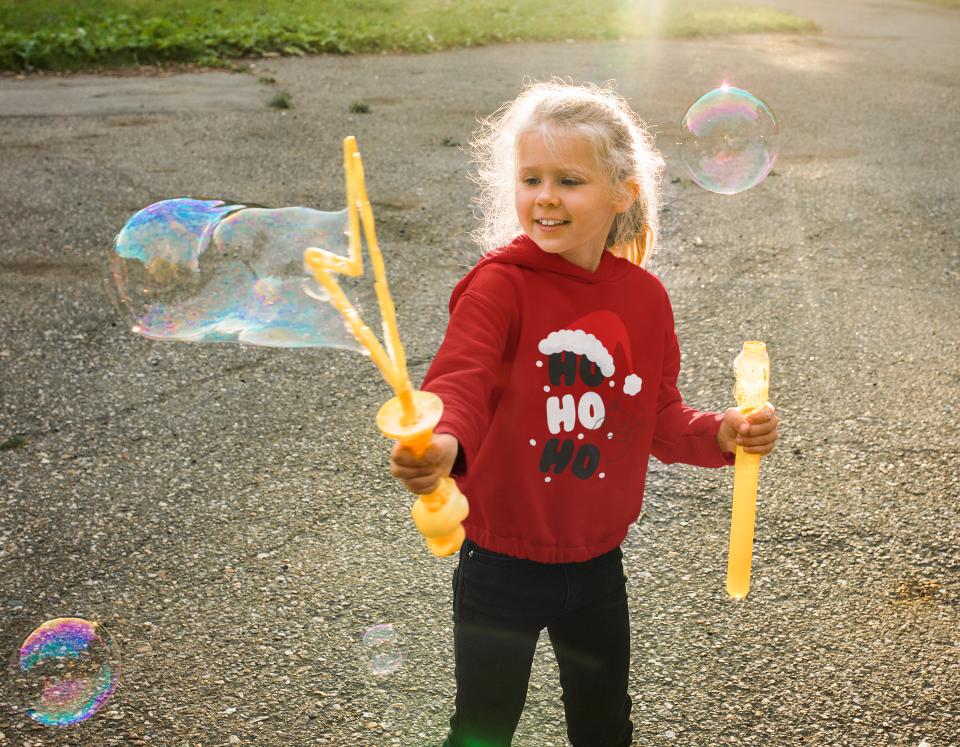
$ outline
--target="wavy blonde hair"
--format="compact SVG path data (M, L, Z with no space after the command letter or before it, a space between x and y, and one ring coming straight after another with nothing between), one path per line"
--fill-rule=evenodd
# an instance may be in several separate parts
M555 79L547 82L529 82L516 99L503 105L492 115L482 121L470 144L476 169L473 178L480 188L475 201L480 211L480 226L471 234L485 253L508 243L522 231L515 209L516 171L516 148L520 135L533 131L540 133L546 141L571 133L586 137L592 146L597 163L608 177L614 194L630 183L637 185L636 197L627 211L616 215L605 245L611 252L641 266L653 252L658 230L659 186L664 164L644 123L621 96L608 86L575 85Z

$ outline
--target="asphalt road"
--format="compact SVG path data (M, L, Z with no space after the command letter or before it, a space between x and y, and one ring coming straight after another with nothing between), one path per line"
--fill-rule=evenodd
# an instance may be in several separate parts
M448 292L478 254L466 235L472 224L465 144L478 118L515 94L524 78L614 79L654 130L668 163L662 242L651 266L671 291L684 358L681 389L698 408L722 408L731 404L732 360L744 339L765 339L772 359L772 396L785 421L779 448L763 465L751 595L736 603L723 592L732 472L653 465L642 518L624 545L634 633L631 683L638 745L953 745L960 743L960 481L960 266L957 158L960 142L960 13L906 0L773 0L822 24L823 34L685 41L531 44L423 55L261 60L249 74L0 78L0 443L18 435L24 445L0 451L0 650L7 666L20 639L45 619L73 614L104 622L123 652L122 686L98 717L64 732L33 725L9 701L0 706L0 745L437 745L453 703L449 560L429 557L407 515L410 499L386 472L388 449L372 419L389 392L368 361L351 352L154 343L132 335L103 290L103 261L115 234L132 212L159 199L186 195L341 209L340 138L358 135L412 373L418 381L444 333ZM682 112L723 77L767 100L783 122L783 146L775 171L761 186L732 198L706 193L685 176L674 145ZM517 746L565 745L555 664L541 645ZM364 630L390 622L401 637L391 652L363 647ZM403 654L398 672L371 675L372 656ZM284 113L265 104L276 90L289 90L295 107Z

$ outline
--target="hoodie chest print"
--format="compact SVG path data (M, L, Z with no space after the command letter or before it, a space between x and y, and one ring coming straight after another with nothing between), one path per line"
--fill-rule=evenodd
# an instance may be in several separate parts
M543 384L545 437L529 439L530 446L540 447L539 468L546 483L568 470L578 479L604 479L606 474L601 468L603 451L619 437L611 427L607 411L623 409L622 399L635 397L642 389L642 379L632 372L632 358L629 339L621 318L609 311L597 311L580 318L564 328L551 332L538 343L538 351L541 355L534 363L547 383Z

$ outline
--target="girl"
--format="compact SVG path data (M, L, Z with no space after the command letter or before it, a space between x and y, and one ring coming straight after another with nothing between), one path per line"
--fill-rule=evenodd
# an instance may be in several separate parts
M558 662L569 741L576 747L627 746L631 743L628 612L620 545L640 511L648 457L715 468L732 462L737 444L758 455L772 451L779 422L770 405L746 418L733 407L721 415L686 407L676 386L680 357L670 302L661 283L642 268L654 245L657 230L658 184L663 163L642 123L622 99L609 90L554 82L533 84L485 122L473 143L479 174L482 226L476 234L487 253L452 291L448 331L422 387L441 397L445 409L430 448L420 459L398 445L392 455L391 472L416 494L430 493L439 478L452 473L471 505L453 584L456 702L446 747L509 746L523 708L539 632L546 627Z

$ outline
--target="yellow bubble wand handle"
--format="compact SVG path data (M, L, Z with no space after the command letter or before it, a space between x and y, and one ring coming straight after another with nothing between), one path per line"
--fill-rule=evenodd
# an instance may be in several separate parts
M424 537L431 552L438 557L447 556L459 550L465 536L462 524L468 513L468 502L451 478L443 477L431 493L420 496L414 504L411 511L414 523ZM434 428L439 420L442 412L442 404L440 398L430 392L413 391L413 400L417 416L415 420L405 422L399 397L392 398L382 406L377 417L378 428L388 437L395 439L418 455L423 454L430 445Z
M737 446L735 458L735 468L726 588L729 595L738 599L746 597L749 593L760 461L760 455L745 453L742 447ZM769 389L769 361L765 344L758 341L746 341L734 362L736 381L734 393L739 409L746 415L760 408L767 402Z
M356 338L368 352L396 396L382 406L377 417L378 426L385 435L399 441L417 454L422 454L430 444L433 430L442 415L442 403L436 395L411 389L405 355L397 330L395 309L387 283L385 269L376 234L373 213L366 191L362 160L354 137L350 136L343 140L344 162L349 225L349 248L347 258L321 248L308 248L304 255L304 266L322 286ZM465 537L461 523L468 513L467 501L451 478L443 478L433 492L418 499L412 509L414 523L424 536L431 552L437 556L450 555L459 549ZM363 274L360 234L361 224L374 272L376 292L382 320L385 348L361 318L332 273L356 276Z

